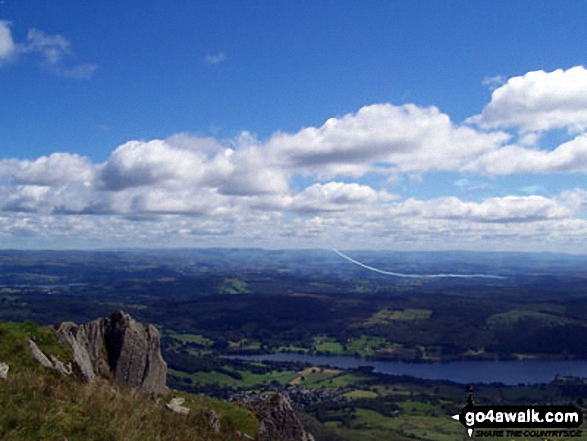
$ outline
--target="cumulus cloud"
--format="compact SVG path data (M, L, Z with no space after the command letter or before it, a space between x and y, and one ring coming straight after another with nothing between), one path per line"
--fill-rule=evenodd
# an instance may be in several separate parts
M542 131L564 128L573 132L584 131L587 127L587 71L582 65L565 70L558 69L552 72L534 71L521 76L510 78L506 84L496 89L492 94L491 102L484 108L481 114L467 119L468 123L476 124L485 129L493 129L505 127L517 128L523 132Z
M587 134L572 132L573 139L549 150L538 148L543 130L560 129L579 130L583 125L581 93L575 102L565 95L555 76L583 75L583 67L555 73L533 73L511 80L494 91L491 103L477 116L469 120L478 126L455 123L437 108L413 105L377 104L363 107L354 113L328 119L324 124L290 133L277 132L264 141L245 131L233 139L192 136L183 132L164 139L130 141L115 148L105 162L97 163L73 153L57 153L31 160L0 159L0 240L25 240L29 237L64 238L78 235L78 244L93 240L111 247L147 243L157 246L218 245L220 240L231 246L329 246L342 243L349 247L450 247L473 248L503 240L524 247L533 242L547 249L587 240L587 222L581 218L587 206L587 191L579 188L563 191L555 198L536 195L488 197L468 201L450 194L467 192L470 199L474 190L501 191L498 180L480 179L478 175L504 175L534 173L587 173ZM42 56L46 65L61 66L70 54L68 41L39 33L33 35L35 53ZM429 199L392 194L439 175L438 171L450 172L445 195ZM521 100L525 89L527 106L509 114L503 109ZM519 181L512 191L517 194L539 192ZM551 108L547 106L548 97L560 95ZM512 136L501 130L514 128Z
M440 198L429 202L409 201L407 205L420 205L421 215L427 218L460 219L483 223L488 222L500 223L521 222L532 222L568 218L573 214L571 209L558 201L540 196L533 195L529 196L512 196L488 198L482 202L466 202L454 197Z
M308 127L294 134L275 134L268 143L268 150L278 163L323 177L340 176L360 176L370 171L424 172L434 170L456 170L476 156L495 149L510 137L503 132L481 133L471 128L453 124L448 116L434 107L425 108L410 104L399 106L388 104L378 104L361 108L356 114L349 114L339 118L331 118L320 127Z
M49 156L43 156L33 161L13 159L8 159L0 160L0 178L10 179L19 184L46 186L62 184L73 181L82 181L89 182L94 179L95 168L88 158L82 157L76 154L64 153L54 153Z
M117 148L101 169L100 178L105 189L117 191L132 187L151 186L177 188L194 187L215 188L219 193L227 195L250 195L281 192L287 191L288 186L286 178L281 171L265 164L262 152L253 146L238 151L228 148L218 148L214 145L215 154L207 151L211 146L210 141L191 142L175 137L169 141L155 140L147 142L131 141Z
M300 213L313 213L339 211L344 211L362 205L388 201L395 199L399 196L389 194L386 190L379 191L379 192L368 186L355 183L330 182L325 184L318 183L311 185L291 199L288 209Z
M173 148L163 141L155 140L150 142L130 141L119 147L114 151L102 169L101 178L105 188L111 190L120 190L130 187L147 186L174 180L193 181L201 175L202 169L202 158L192 151Z
M507 146L481 156L463 168L463 170L493 175L503 175L519 173L587 173L587 135L581 135L551 150L531 149L515 145Z
M10 22L2 20L0 20L0 62L10 60L14 55L16 51L16 46L13 40L11 31L10 26Z

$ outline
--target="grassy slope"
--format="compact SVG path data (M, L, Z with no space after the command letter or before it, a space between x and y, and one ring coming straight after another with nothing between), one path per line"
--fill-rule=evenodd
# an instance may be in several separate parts
M139 441L152 440L204 440L215 441L235 439L235 431L239 430L254 436L257 429L256 419L250 412L237 406L207 398L181 394L192 411L186 416L175 414L165 409L163 399L153 399L129 390L116 388L106 381L89 384L81 382L78 378L65 378L53 370L44 368L33 359L27 344L29 338L33 338L46 355L55 354L63 362L71 357L66 349L59 345L50 329L38 327L32 323L18 324L0 323L0 361L9 364L10 368L7 379L0 382L0 440L64 440L72 441L111 440ZM210 408L222 418L221 434L212 433L203 414Z

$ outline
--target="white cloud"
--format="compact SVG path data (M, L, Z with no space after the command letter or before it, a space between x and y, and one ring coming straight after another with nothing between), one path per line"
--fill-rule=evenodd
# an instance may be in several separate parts
M70 42L64 37L60 35L50 35L38 29L31 29L28 31L26 41L20 42L16 42L13 40L9 22L0 20L0 63L3 61L15 60L17 57L25 55L40 57L43 65L46 69L57 75L75 79L88 79L92 77L98 68L96 64L90 63L72 64L69 60L74 59L74 54L70 47Z
M89 182L93 180L95 171L88 158L82 157L76 154L62 153L54 153L47 157L43 156L33 161L26 160L10 159L0 160L0 178L6 178L14 181L19 184L48 186L53 185L64 184L68 182L79 181Z
M16 46L13 40L11 31L10 26L10 22L2 20L0 20L0 62L10 60L16 52Z
M587 70L581 66L576 66L565 71L560 69L552 72L534 71L521 76L510 78L505 85L501 86L493 92L491 102L485 107L480 115L469 118L467 122L476 124L485 129L492 129L506 127L515 127L523 132L542 131L565 128L573 132L586 130L587 126Z
M581 135L561 145L551 151L547 150L531 149L515 145L506 146L498 150L487 153L464 167L463 170L493 175L503 175L519 173L587 173L587 135Z
M318 128L310 127L293 134L275 134L268 143L267 147L274 161L282 165L322 177L341 176L360 176L370 171L387 172L424 172L434 170L456 170L479 155L495 149L510 137L502 132L482 133L468 127L454 125L447 116L434 107L423 108L412 104L397 106L389 104L378 104L361 108L356 114L349 114L339 118L331 118Z
M504 85L507 81L506 77L502 75L497 75L493 76L489 76L485 77L482 81L482 85L486 86L492 90L494 90Z
M204 59L204 60L208 65L212 65L220 63L226 60L226 56L223 52L219 52L219 53L211 55L207 55Z
M286 192L288 188L287 180L279 169L270 167L265 163L263 154L257 147L252 146L237 150L226 148L207 140L189 140L184 137L174 137L168 141L154 140L149 142L131 141L117 148L101 169L101 178L104 188L117 191L132 187L151 186L175 188L193 187L214 188L221 194L242 196L260 194Z
M47 203L47 195L51 189L45 186L31 185L25 185L27 186L5 187L0 187L0 194L2 194L2 201L0 206L2 211L11 212L39 212Z
M233 139L192 136L183 132L162 140L130 141L116 148L103 164L72 153L57 153L32 160L0 159L0 246L36 239L38 244L80 244L172 246L326 246L414 248L495 248L526 249L531 246L549 250L571 246L578 248L587 238L587 222L581 218L587 207L587 191L580 188L564 191L554 198L536 195L488 197L472 201L450 195L479 190L505 192L498 179L493 181L471 175L503 175L533 173L587 173L587 134L575 134L573 139L551 150L538 149L543 130L581 127L580 105L574 106L570 98L559 99L552 112L542 101L559 89L536 92L539 88L528 86L528 74L497 89L483 113L474 118L482 129L456 123L435 107L383 104L365 106L357 112L330 119L320 126L304 128L295 133L275 133L264 141L245 131ZM61 69L70 49L66 41L42 34L35 34L35 51L49 64ZM450 171L445 195L426 200L415 195L422 184L439 175L433 171ZM523 88L528 94L527 112L513 112L507 120L506 104L521 99ZM512 193L537 193L535 182L517 181ZM400 193L409 187L411 197L394 195L389 189L375 190L383 183ZM502 126L521 130L513 136L499 130ZM545 75L552 86L550 74L538 73L539 83ZM560 124L552 115L565 115ZM568 80L571 70L559 74ZM552 195L546 187L539 192ZM518 143L505 145L512 138Z
M351 208L354 209L358 206L368 204L373 204L397 199L397 196L389 194L384 190L378 192L369 186L352 183L330 182L325 184L316 183L310 186L300 193L294 196L288 206L288 210L303 213L314 213L334 211L346 211Z
M480 203L470 202L464 202L454 197L444 198L435 201L424 213L425 217L450 219L457 218L465 219L475 222L494 222L498 223L521 222L531 222L567 218L573 214L569 208L555 200L540 196L533 195L529 196L510 196L489 198Z
M201 177L203 157L196 152L183 149L175 149L159 139L150 142L130 141L119 147L113 152L101 171L101 178L107 190L121 190L125 188L161 184L174 180L193 181Z
M70 42L61 35L47 35L42 31L35 29L29 29L27 36L28 43L24 49L27 52L35 52L42 55L46 63L53 65L60 63L65 56L70 54Z

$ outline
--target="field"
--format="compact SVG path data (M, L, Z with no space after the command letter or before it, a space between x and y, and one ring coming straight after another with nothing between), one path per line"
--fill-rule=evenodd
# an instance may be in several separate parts
M315 433L317 441L461 439L465 434L461 425L447 418L465 404L465 385L377 375L367 370L341 371L294 364L250 363L222 358L231 355L283 352L356 356L365 359L416 361L519 359L587 359L587 291L584 275L587 259L582 257L453 253L366 253L363 257L376 266L378 259L402 272L433 272L452 261L459 271L500 273L506 278L492 280L396 279L373 274L346 264L328 251L213 250L131 252L0 252L0 320L23 322L30 320L49 325L66 320L85 322L124 308L140 321L155 323L160 330L162 350L169 367L168 383L174 388L227 399L239 399L248 395L281 392L289 395ZM559 403L587 399L587 384L581 379L559 379L549 384L532 386L475 385L475 400L480 403Z

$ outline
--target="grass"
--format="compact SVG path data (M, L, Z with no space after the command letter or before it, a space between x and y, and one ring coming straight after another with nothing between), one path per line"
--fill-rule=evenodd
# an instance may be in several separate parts
M211 399L185 395L186 404L192 411L188 416L176 414L164 408L165 399L148 397L130 389L118 388L105 380L89 383L81 382L77 376L63 377L54 370L43 367L32 357L27 342L30 337L48 355L55 355L63 361L69 360L69 352L58 343L53 330L39 327L33 323L16 324L0 323L0 361L5 362L10 366L7 379L0 381L0 439L7 441L67 440L72 441L146 441L179 441L183 440L206 441L236 440L235 431L240 430L251 435L256 436L256 420L250 412L237 406ZM222 419L220 435L211 431L204 414L209 409L214 410Z
M246 351L255 351L261 349L261 344L259 341L252 339L242 339L238 341L229 341L229 349L233 350Z
M372 316L363 323L363 326L367 327L379 325L385 325L390 324L396 321L409 321L426 320L430 318L433 311L429 309L409 308L402 310L394 310L385 308L372 315Z
M358 408L355 412L355 417L348 428L332 426L336 432L350 441L381 440L385 439L402 440L422 440L451 441L462 439L464 432L461 425L447 417L419 416L404 416L400 418L387 417L372 410Z
M428 403L423 402L419 401L404 401L398 403L399 406L403 415L409 414L410 415L426 415L430 413L437 413L438 409L434 406Z
M249 371L239 370L238 372L244 377L241 379L235 379L228 375L216 371L208 372L198 372L191 374L181 371L169 369L168 374L181 379L189 378L193 384L217 384L224 387L230 387L253 388L268 384L272 382L276 382L284 386L298 376L297 372L292 370L282 371L275 370L265 374L256 374ZM228 366L224 366L228 370L233 370Z
M290 385L300 385L302 384L306 387L310 387L314 384L320 383L325 379L329 378L342 372L341 370L323 368L321 367L310 367L298 372L298 376L289 382Z
M247 287L247 283L237 278L230 278L224 280L222 284L219 288L219 294L247 294L251 292Z
M320 389L338 389L356 386L358 384L368 379L369 377L360 373L348 372L343 372L339 374L316 373L307 378L308 379L302 383L304 387Z
M185 334L177 333L174 331L166 329L165 334L172 338L181 342L188 343L192 343L196 344L200 346L211 346L214 344L214 340L208 338L203 335L199 334Z
M308 350L310 349L299 346L290 345L286 346L281 346L276 349L276 352L285 352L302 353L306 353L310 351Z
M347 345L347 352L353 354L357 354L362 357L366 357L376 355L378 351L390 351L394 349L401 348L401 345L394 344L390 344L385 338L366 335L361 335L359 338L351 340Z
M379 337L363 334L360 337L349 340L344 346L334 338L324 335L319 335L314 337L313 351L335 355L351 355L365 358L382 354L391 354L403 348L403 344L391 343L383 337Z
M349 399L373 398L375 398L378 396L376 392L371 391L367 390L354 390L344 394L345 397Z
M314 343L313 347L314 351L327 353L334 354L342 354L344 351L343 346L337 341L333 338L323 335L319 335L314 337Z

